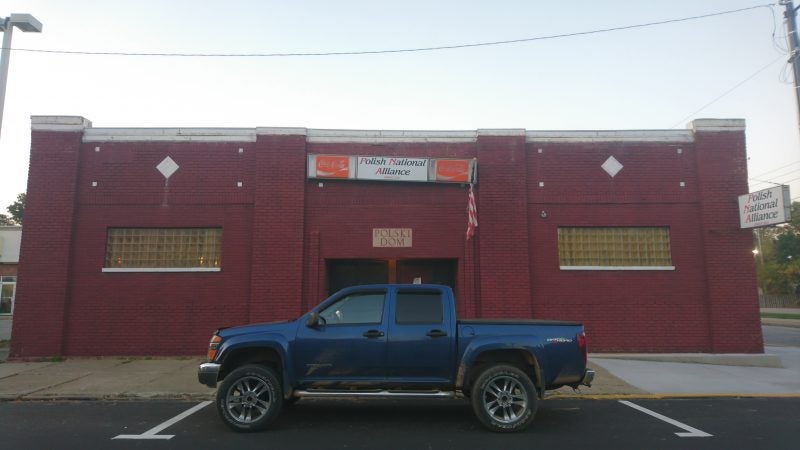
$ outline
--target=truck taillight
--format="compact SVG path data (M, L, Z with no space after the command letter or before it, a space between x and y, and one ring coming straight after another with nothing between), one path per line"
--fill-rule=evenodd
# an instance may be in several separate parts
M585 361L587 360L588 356L588 350L586 337L585 332L581 332L577 334L577 343L580 351Z
M222 340L220 336L214 335L211 339L207 353L207 357L208 361L213 361L216 357L219 346Z

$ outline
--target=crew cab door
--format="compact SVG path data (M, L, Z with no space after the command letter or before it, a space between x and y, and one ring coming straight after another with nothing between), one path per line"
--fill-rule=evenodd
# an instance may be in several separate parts
M319 320L317 325L312 327L301 325L293 346L294 369L299 383L305 385L324 383L326 387L334 387L338 384L381 384L385 379L387 330L386 325L386 289L347 293L319 312Z
M446 387L453 384L455 369L455 319L453 311L452 298L443 291L433 288L419 288L408 287L399 288L394 292L388 327L389 337L387 354L388 368L388 382L392 385L415 385L421 387Z

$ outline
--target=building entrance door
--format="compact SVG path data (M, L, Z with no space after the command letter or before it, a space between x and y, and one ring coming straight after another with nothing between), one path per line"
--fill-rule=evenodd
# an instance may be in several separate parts
M457 260L451 259L369 260L365 259L347 260L333 260L327 260L328 290L328 296L343 288L356 285L392 283L408 283L439 284L448 286L455 289Z

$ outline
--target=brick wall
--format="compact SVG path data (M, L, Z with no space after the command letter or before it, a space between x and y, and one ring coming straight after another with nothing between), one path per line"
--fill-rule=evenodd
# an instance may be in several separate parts
M53 132L41 133L33 132L31 140L30 171L28 181L24 231L22 237L15 304L15 319L13 323L11 356L30 356L59 355L64 353L64 333L73 247L73 231L78 221L76 216L77 178L80 162L81 132Z
M327 259L457 259L457 309L461 317L528 317L585 321L592 351L691 352L762 352L749 231L739 231L735 196L747 192L743 132L697 130L695 142L649 142L586 140L579 142L527 139L523 130L480 131L475 142L324 143L307 140L304 129L290 132L258 132L255 142L81 142L81 132L34 131L12 348L12 356L202 354L215 327L293 318L319 302L327 292ZM223 227L221 273L103 273L106 231L110 227ZM474 240L465 242L467 190L463 185L306 180L307 153L479 159L477 195L479 225ZM559 268L557 234L558 226L662 226L670 228L674 271L566 271ZM412 228L413 248L373 248L372 228ZM167 181L154 167L168 155L181 167ZM625 166L612 178L599 167L611 155Z
M698 131L696 133L696 157L699 179L700 220L703 232L702 241L705 264L705 273L708 283L706 294L709 307L709 325L712 337L711 351L720 353L731 352L763 352L763 343L759 314L754 262L752 255L753 238L751 230L739 228L737 196L748 192L747 185L745 138L743 131Z
M453 184L362 182L331 180L310 180L305 184L306 204L306 240L315 257L305 262L305 277L306 281L305 306L314 306L324 298L327 289L324 273L326 259L390 259L463 258L466 223L467 189L463 186ZM309 144L308 153L326 154L369 155L450 158L472 158L475 154L474 144L445 143L439 144L421 144L396 143L383 145L351 144ZM411 228L413 232L413 248L372 248L372 228ZM463 284L465 280L459 277L457 289L459 293L469 290ZM458 304L463 309L463 301Z
M478 213L478 268L481 278L479 296L480 301L478 313L480 317L531 317L530 286L530 271L528 249L527 179L526 175L527 159L524 133L518 133L514 136L483 135L479 133L477 148L480 183L476 193Z
M0 276L16 276L18 272L18 265L16 264L0 264Z

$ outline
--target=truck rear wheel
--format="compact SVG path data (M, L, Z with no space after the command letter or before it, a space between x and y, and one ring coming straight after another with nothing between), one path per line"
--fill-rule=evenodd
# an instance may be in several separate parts
M246 365L233 371L225 377L217 392L216 405L219 414L230 428L238 432L250 432L263 430L277 417L282 407L283 399L280 382L274 371L267 367L255 365Z
M538 404L537 392L533 383L527 375L517 367L506 365L496 365L488 368L481 373L471 388L471 400L474 413L481 423L490 430L496 432L515 432L524 430L532 423Z

